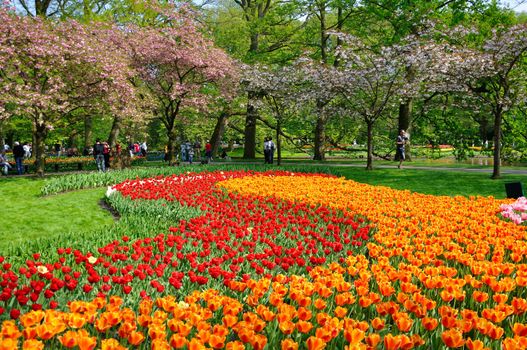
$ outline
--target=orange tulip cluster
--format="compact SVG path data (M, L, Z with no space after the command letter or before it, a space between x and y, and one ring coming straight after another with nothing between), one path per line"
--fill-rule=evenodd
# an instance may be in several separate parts
M497 215L501 201L490 198L438 197L365 185L339 178L290 176L248 176L221 182L218 186L252 197L267 196L325 206L365 217L375 226L375 232L365 254L355 254L339 263L315 267L306 275L278 275L270 279L230 280L225 291L211 290L195 291L179 299L169 296L155 300L144 299L139 305L126 305L121 298L97 299L90 302L77 301L69 303L69 312L33 311L21 316L17 321L5 321L0 328L0 350L19 348L33 349L61 347L87 349L119 349L136 347L158 349L180 348L195 349L211 348L216 349L410 349L414 348L439 349L451 348L484 349L527 349L527 244L526 227L502 220Z
M391 322L398 331L419 334L430 344L440 338L443 344L453 348L465 345L470 349L496 348L527 349L526 327L527 243L526 227L502 220L498 215L501 205L507 201L481 197L476 198L433 196L362 184L340 178L288 176L273 177L253 176L220 182L219 186L245 195L256 196L275 196L282 199L307 202L311 204L327 206L367 217L376 228L372 243L368 243L368 253L364 265L347 267L349 273L364 277L365 285L356 285L362 278L354 281L359 304L365 311L375 305L378 319L371 317L370 327Z

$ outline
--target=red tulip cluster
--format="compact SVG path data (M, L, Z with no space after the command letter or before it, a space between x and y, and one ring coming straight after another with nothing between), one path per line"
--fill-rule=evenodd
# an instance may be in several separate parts
M0 314L5 312L1 305L9 306L10 318L18 318L19 309L58 308L58 300L86 299L86 297L135 293L144 298L155 294L164 295L189 284L230 286L232 280L245 280L258 275L269 276L284 273L302 274L316 266L331 262L343 262L356 246L362 246L369 236L370 228L362 218L327 207L287 201L270 197L248 197L216 187L216 183L225 179L254 175L250 172L234 172L219 172L179 175L142 180L129 180L114 187L123 195L133 199L166 200L201 209L204 215L174 224L167 233L132 241L127 237L109 243L95 252L83 252L69 248L58 248L59 260L51 263L43 262L39 254L35 255L16 271L0 257L3 269L0 275ZM297 175L286 172L266 172L263 176L329 176L325 175Z

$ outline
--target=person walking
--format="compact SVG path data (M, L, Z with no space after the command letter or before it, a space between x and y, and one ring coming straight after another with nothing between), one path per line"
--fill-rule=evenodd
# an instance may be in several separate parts
M31 148L30 146L27 142L23 144L24 154L24 158L27 159L31 158Z
M17 171L18 175L22 175L24 172L23 161L25 154L24 148L23 147L19 142L15 142L14 144L13 151L13 155L15 159Z
M208 139L207 142L205 146L205 150L206 162L209 163L212 161L212 146L209 141Z
M272 142L272 137L268 137L268 158L269 164L273 164L274 158L275 145L273 141Z
M105 140L103 143L103 154L104 160L105 170L109 170L110 166L110 157L111 149L109 145Z
M146 141L143 141L143 143L141 143L140 148L141 155L146 158L147 154L147 145Z
M400 132L397 138L396 143L396 157L400 158L399 159L399 162L398 167L400 170L403 161L405 160L405 146L408 140L408 137L404 130L400 130Z
M9 169L11 169L11 165L9 163L6 153L5 149L1 149L0 154L0 171L1 171L3 175L8 175Z
M105 166L104 151L104 147L103 143L101 143L100 139L97 139L96 142L93 147L93 154L96 162L97 168L99 172L105 172L106 170Z

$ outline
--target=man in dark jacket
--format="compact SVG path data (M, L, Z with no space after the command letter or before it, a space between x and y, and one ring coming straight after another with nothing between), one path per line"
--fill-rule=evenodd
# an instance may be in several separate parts
M105 166L104 153L104 146L100 139L97 139L96 142L93 147L93 153L96 163L99 172L105 172L106 170Z
M15 159L17 171L18 174L21 175L24 173L23 161L25 153L23 147L19 142L15 142L14 144L13 151L13 155Z

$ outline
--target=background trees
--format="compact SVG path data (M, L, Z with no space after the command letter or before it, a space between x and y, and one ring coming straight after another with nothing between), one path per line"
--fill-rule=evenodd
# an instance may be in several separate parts
M494 177L498 177L503 148L507 157L522 157L527 142L525 116L525 27L520 16L494 2L434 1L415 3L392 1L298 1L294 2L258 1L209 1L197 5L174 1L88 0L16 1L13 13L3 7L0 40L0 143L26 137L30 123L39 163L43 161L44 145L59 141L80 148L92 144L95 137L107 138L114 143L147 138L152 148L164 149L167 144L171 159L175 143L185 138L213 139L216 150L223 134L244 143L244 157L255 157L259 138L271 134L282 135L286 146L295 150L305 145L313 158L323 160L328 149L351 149L350 144L365 144L369 169L374 154L389 156L398 128L413 129L412 142L416 144L454 144L459 158L468 153L463 150L470 146L489 147L494 153ZM265 75L255 66L253 77L243 79L260 85L258 89L246 89L250 85L236 86L238 65L236 60L265 68ZM355 38L353 42L344 43L346 35Z

